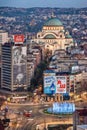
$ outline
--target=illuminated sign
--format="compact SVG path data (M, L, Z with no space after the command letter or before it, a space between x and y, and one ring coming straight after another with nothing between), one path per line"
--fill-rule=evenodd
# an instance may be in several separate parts
M44 76L44 92L45 94L55 94L56 91L56 77L55 76L52 76L52 74L51 73L49 73L49 76ZM54 74L53 74L54 75Z
M24 35L20 34L21 35L14 35L14 42L17 43L23 43L24 41Z
M57 78L56 91L56 93L66 93L66 77L64 76L58 76L55 78Z
M13 46L13 84L15 85L22 86L22 87L26 85L26 67L27 59L26 61L27 57L27 50L26 46Z

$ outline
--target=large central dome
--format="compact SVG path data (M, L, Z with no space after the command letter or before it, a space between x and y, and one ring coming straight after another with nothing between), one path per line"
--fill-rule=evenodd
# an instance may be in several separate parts
M63 26L60 20L56 18L54 18L49 20L43 25L46 26Z

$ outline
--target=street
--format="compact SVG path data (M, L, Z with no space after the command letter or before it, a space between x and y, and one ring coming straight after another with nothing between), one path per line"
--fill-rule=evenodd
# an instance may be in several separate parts
M36 126L41 125L39 124L43 124L40 126L40 130L42 126L42 129L47 126L46 125L49 121L49 123L53 123L53 122L57 123L59 122L64 123L64 121L68 121L68 124L70 119L71 120L72 117L71 118L69 117L60 119L62 118L58 117L58 115L53 115L53 114L51 115L43 113L43 110L46 108L50 107L52 105L37 104L39 105L30 105L32 106L28 105L23 105L25 106L21 105L11 105L10 103L9 108L9 110L13 112L10 114L14 113L15 117L14 119L13 116L9 118L11 118L10 128L6 128L6 130L36 130ZM32 117L26 117L22 114L24 111L24 110L28 111L32 111L31 116ZM70 123L72 122L70 120ZM13 121L12 119L13 117Z

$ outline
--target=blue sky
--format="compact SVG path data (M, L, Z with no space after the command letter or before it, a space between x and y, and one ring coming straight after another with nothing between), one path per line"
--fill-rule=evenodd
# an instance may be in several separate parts
M11 7L22 7L26 8L37 7L77 7L78 8L83 7L87 7L87 0L0 0L0 7L6 6Z

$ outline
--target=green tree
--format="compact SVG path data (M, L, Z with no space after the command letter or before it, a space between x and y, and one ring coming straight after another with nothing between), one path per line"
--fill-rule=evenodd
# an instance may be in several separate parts
M47 69L48 65L47 61L41 61L41 62L37 67L34 73L34 76L31 80L31 87L33 91L35 88L38 88L38 86L43 85L43 71Z

